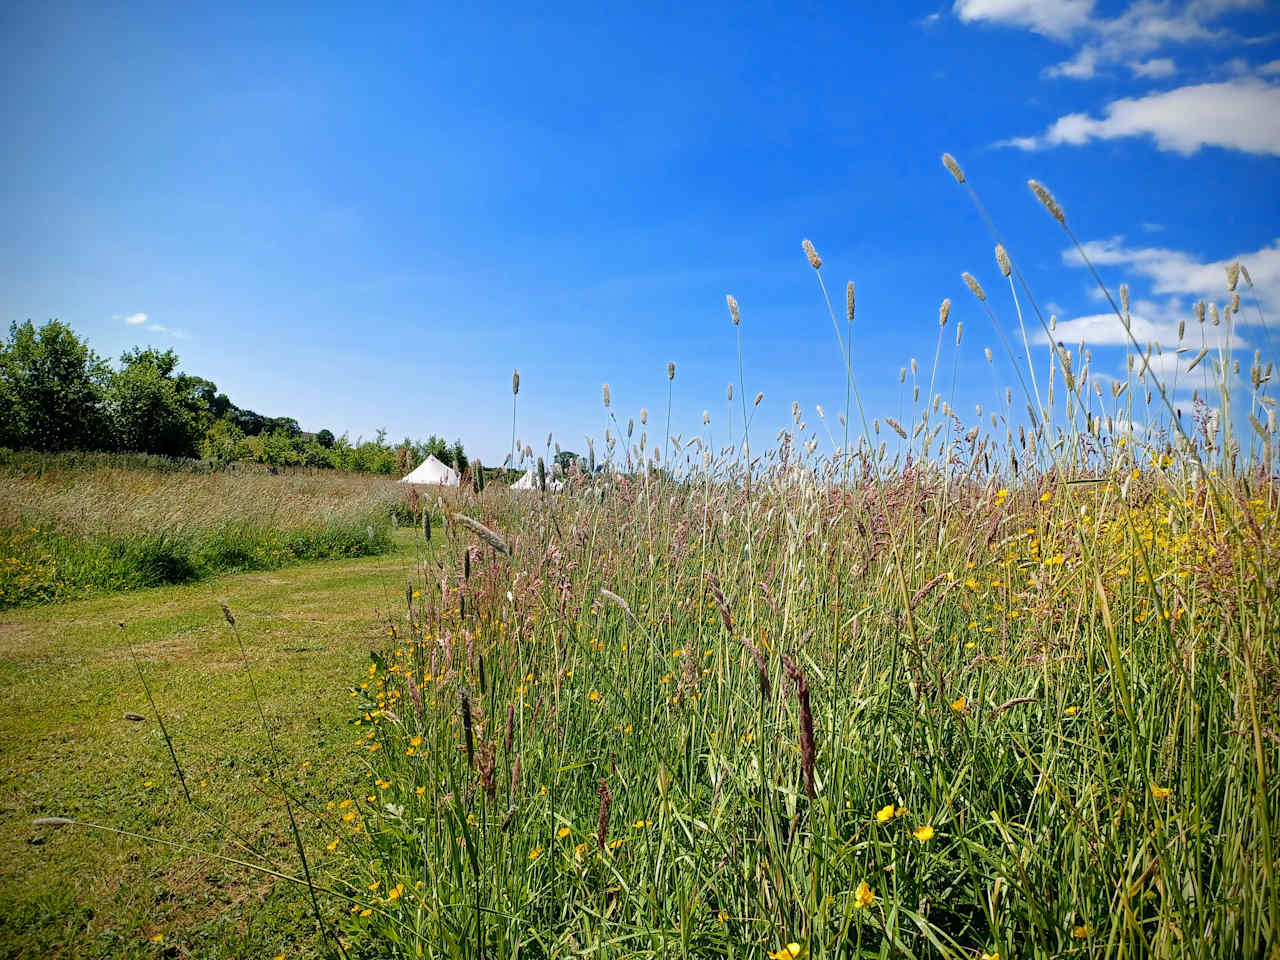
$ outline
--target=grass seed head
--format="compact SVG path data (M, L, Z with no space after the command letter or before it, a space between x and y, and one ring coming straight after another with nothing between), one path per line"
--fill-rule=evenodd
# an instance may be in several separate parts
M850 323L854 320L855 312L855 287L853 281L848 281L846 289L846 307L847 319Z
M1227 288L1230 293L1236 290L1241 268L1238 260L1231 263L1226 266L1227 284Z
M726 295L726 300L731 317L732 322L735 326L739 325L740 320L739 307L735 298L731 295Z
M512 387L513 395L518 395L520 383L520 377L518 369L513 370L512 383Z
M948 321L951 308L951 302L949 298L945 298L942 302L939 309L939 322L940 328L945 327Z
M1007 253L1003 245L997 244L995 248L995 254L1000 270L1004 277L1009 278L1011 271L1011 263Z
M802 241L802 248L812 268L816 270L820 269L822 265L822 261L813 245L807 238Z
M966 284L980 302L985 302L986 298L983 290L974 276L967 271L962 274L962 278Z
M612 795L605 779L600 777L598 793L599 802L597 832L597 842L599 850L603 852L605 848L610 807L612 802Z
M669 361L668 366L668 378L671 382L674 378L675 370L675 364L673 361Z
M477 535L496 551L509 557L511 553L509 546L503 538L496 533L477 521L461 513L454 513L454 520Z
M966 182L964 173L961 167L952 155L948 153L942 153L942 162L946 168L953 176L958 183L963 184Z
M602 397L604 408L610 408L611 398L610 387L608 383L604 383L602 386Z
M1048 189L1032 178L1028 182L1028 186L1057 222L1065 227L1065 215L1061 208Z

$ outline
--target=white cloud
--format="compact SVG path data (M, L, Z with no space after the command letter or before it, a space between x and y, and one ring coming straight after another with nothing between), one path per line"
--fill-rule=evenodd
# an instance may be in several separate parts
M1040 136L1011 138L999 144L1029 150L1062 145L1082 145L1092 141L1150 135L1161 149L1189 155L1208 145L1255 154L1280 156L1280 86L1242 78L1234 81L1186 86L1142 97L1118 99L1106 105L1106 117L1098 119L1081 112L1061 117Z
M1156 78L1171 76L1175 65L1169 57L1144 58L1172 45L1224 43L1243 39L1215 23L1230 10L1263 6L1263 0L1137 0L1112 17L1097 15L1094 0L955 0L953 11L960 20L1023 28L1078 48L1072 57L1045 70L1047 76L1087 79L1095 76L1103 65L1124 64L1137 76Z
M187 335L184 331L153 323L146 328L150 331L168 335L177 339L186 339Z
M1258 68L1258 72L1263 75L1280 75L1280 59L1276 59L1264 64Z
M1093 48L1087 46L1082 48L1073 58L1048 68L1044 72L1047 77L1066 77L1072 79L1089 79L1096 75L1099 60L1097 51Z
M147 314L139 312L124 317L124 323L131 325L140 325L146 323L148 319Z
M1088 23L1092 15L1094 5L1093 0L956 0L953 9L957 17L964 22L984 21L1004 25L1024 27L1046 36L1063 39Z
M1115 313L1108 312L1084 316L1065 321L1059 320L1052 334L1054 341L1072 347L1083 342L1086 348L1113 346L1132 346L1121 322ZM1130 331L1139 345L1158 344L1163 351L1172 352L1178 348L1179 317L1171 312L1161 312L1154 320L1148 314L1131 313ZM1205 345L1216 346L1225 340L1226 327L1213 327L1206 321L1203 338L1193 315L1187 310L1181 318L1186 324L1183 346L1194 345L1195 350ZM1243 347L1247 345L1240 335L1233 331L1231 337L1231 347ZM1040 344L1049 342L1042 328L1035 333L1035 341Z
M1176 73L1176 67L1172 58L1164 57L1131 64L1130 69L1135 76L1153 79L1166 78Z
M1086 241L1082 246L1088 259L1097 266L1120 266L1150 280L1152 293L1163 296L1182 295L1224 301L1229 295L1226 288L1226 266L1236 259L1247 269L1254 286L1250 290L1241 276L1236 289L1244 301L1256 296L1266 312L1273 315L1280 307L1280 236L1269 246L1250 252L1243 252L1224 259L1206 262L1184 251L1155 247L1126 247L1122 236L1110 239ZM1072 266L1084 266L1074 248L1063 251L1063 262ZM1236 322L1248 324L1251 320L1251 311L1242 308Z

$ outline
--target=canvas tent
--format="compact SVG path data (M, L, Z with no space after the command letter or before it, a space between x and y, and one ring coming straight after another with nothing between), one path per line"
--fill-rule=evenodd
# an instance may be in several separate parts
M453 469L443 463L434 456L428 456L426 460L406 476L401 479L401 483L428 485L458 486L460 482L459 474Z
M529 468L515 483L511 484L511 489L518 490L534 490L538 489L538 483L535 470ZM547 482L547 489L553 492L557 492L563 488L563 481L549 478Z

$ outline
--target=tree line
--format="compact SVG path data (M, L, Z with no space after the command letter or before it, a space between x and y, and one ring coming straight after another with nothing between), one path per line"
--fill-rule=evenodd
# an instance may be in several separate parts
M373 440L335 436L330 429L305 433L293 417L268 417L233 403L211 380L181 372L175 351L137 347L123 352L116 367L100 356L68 325L54 319L37 328L31 321L11 324L7 338L0 342L0 447L54 452L75 450L136 452L228 462L251 461L275 465L295 465L393 475L406 473L430 454L463 473L469 464L461 439L450 443L435 435L417 443L407 438L397 445L388 444L385 430L379 430Z

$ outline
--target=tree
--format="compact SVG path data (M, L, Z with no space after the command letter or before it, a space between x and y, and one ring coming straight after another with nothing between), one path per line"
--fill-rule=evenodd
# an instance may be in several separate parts
M263 433L283 433L291 437L299 437L302 431L296 419L289 417L269 417L264 419Z
M228 462L243 459L247 456L244 433L229 420L217 420L207 430L201 445L201 456L206 459Z
M161 352L148 348L144 350L136 348L122 355L124 367L113 376L107 391L107 405L112 421L117 444L123 449L172 456L193 457L198 455L204 409L194 378L174 377L178 359L172 350Z
M335 442L335 436L328 428L319 430L315 437L316 442L322 447L326 449L333 449Z
M466 471L468 464L468 460L461 440L457 439L449 450L450 458L449 464L460 474Z
M422 444L418 448L416 452L420 455L420 460L424 460L429 456L433 456L444 464L452 466L452 452L444 439L433 434Z
M11 324L8 339L0 345L0 444L52 451L74 449L102 449L110 445L103 405L104 386L110 375L109 368L67 325L53 319L37 330L30 320L22 325Z
M251 410L233 407L230 413L230 420L247 436L256 436L263 432L266 420L263 416Z

